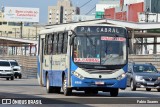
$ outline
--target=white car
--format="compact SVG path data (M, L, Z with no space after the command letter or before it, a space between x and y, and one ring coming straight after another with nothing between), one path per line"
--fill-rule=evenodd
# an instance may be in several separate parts
M6 78L6 80L10 80L8 79L14 80L14 73L13 68L8 60L0 60L0 78Z
M15 78L19 77L20 80L22 78L21 67L16 60L9 60L9 61L13 67L14 74Z

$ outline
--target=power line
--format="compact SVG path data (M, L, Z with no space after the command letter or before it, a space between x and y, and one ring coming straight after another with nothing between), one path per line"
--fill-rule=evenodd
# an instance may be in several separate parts
M90 0L81 6L79 7L81 8L88 4L88 3L92 1L93 0Z
M83 7L92 1L93 0L90 0L88 1L81 6L80 5L79 9ZM66 16L72 15L70 14L75 13L73 12L69 14Z
M97 7L95 6L90 10L84 15L87 15Z

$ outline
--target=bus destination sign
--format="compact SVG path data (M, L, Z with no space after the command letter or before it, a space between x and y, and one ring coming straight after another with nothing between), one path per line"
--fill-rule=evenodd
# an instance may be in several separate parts
M89 26L79 26L76 28L76 32L77 34L90 33L94 34L95 33L106 33L119 34L123 34L124 36L125 32L125 29L123 28L117 27L103 26L91 26L93 27Z

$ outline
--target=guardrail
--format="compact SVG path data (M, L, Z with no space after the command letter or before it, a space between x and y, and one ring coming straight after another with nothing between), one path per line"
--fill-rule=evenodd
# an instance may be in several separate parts
M153 55L129 55L129 61L133 61L143 63L152 63L154 66L155 64L155 66L160 72L160 54L155 54Z

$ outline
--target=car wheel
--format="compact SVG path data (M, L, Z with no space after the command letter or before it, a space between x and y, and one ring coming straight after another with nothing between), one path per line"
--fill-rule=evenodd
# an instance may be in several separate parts
M159 92L160 92L160 88L156 90L158 91Z
M151 88L146 88L146 91L151 91Z
M14 76L13 77L12 75L11 80L14 80Z
M22 77L22 75L19 75L19 79L23 78Z
M9 80L9 78L6 78L6 80Z
M71 88L67 88L67 81L65 76L64 75L62 86L63 84L62 88L65 96L68 96L72 94L72 89Z
M118 88L114 88L110 91L110 95L113 97L114 97L118 96L119 90Z
M17 76L14 77L17 78Z
M135 81L131 80L130 85L131 91L136 91L136 87L134 82Z

